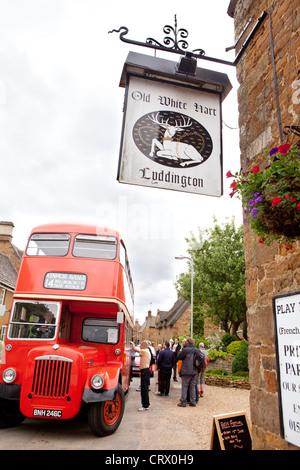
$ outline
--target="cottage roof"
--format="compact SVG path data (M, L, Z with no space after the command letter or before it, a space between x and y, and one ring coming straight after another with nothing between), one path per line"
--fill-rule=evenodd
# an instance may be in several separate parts
M0 284L4 286L13 290L14 290L16 283L18 274L8 257L2 254L0 254Z
M179 298L174 304L172 308L168 311L159 311L158 319L156 325L157 328L160 328L174 325L181 316L185 311L189 305L189 301L186 300L182 298Z
M146 319L146 320L142 325L138 331L140 333L145 329L147 325L151 328L155 328L156 321L156 317L150 316L149 315Z

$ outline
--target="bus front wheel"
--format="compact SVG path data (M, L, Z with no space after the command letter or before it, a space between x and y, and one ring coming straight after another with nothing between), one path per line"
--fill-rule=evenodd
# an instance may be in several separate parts
M104 401L104 402L93 403L89 405L88 416L88 421L91 428L94 434L98 436L106 436L114 433L119 426L121 422L124 413L125 399L124 393L122 388L119 383L115 400Z
M19 408L19 402L14 400L8 400L0 397L0 428L4 428L16 426L20 424L26 418L21 412Z

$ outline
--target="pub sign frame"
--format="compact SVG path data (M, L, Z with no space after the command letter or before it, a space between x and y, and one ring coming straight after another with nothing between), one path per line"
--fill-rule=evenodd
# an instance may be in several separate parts
M232 87L226 75L197 68L197 77L191 80L172 71L177 63L160 59L158 68L166 67L165 62L171 71L164 75L151 70L143 71L131 64L131 70L124 68L121 86L126 86L124 112L117 180L121 183L172 190L218 197L223 195L222 115L222 100Z

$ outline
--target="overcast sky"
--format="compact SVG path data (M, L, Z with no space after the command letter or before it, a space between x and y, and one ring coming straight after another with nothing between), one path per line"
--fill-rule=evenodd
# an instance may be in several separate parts
M123 113L124 89L119 87L121 72L129 50L153 56L154 50L121 43L118 33L108 34L110 30L125 26L129 29L128 38L143 42L150 36L162 42L164 37L163 28L166 24L174 25L174 15L177 15L178 28L187 28L189 49L203 48L208 56L233 61L235 52L225 52L225 48L234 45L233 21L227 14L229 0L168 1L154 0L150 2L113 0L106 2L99 0L0 0L0 163L1 173L0 196L0 220L12 221L15 225L13 242L21 249L25 248L29 233L33 227L45 223L68 221L110 226L121 231L127 245L135 289L135 316L141 323L150 307L155 315L158 309L169 310L177 298L174 283L177 275L187 268L185 261L177 261L173 257L186 254L186 238L200 227L204 229L213 226L213 216L221 223L235 215L236 225L241 225L240 201L229 198L229 182L224 176L224 195L220 198L121 184L116 180ZM223 103L223 172L239 170L238 116L236 95L237 87L235 68L198 59L198 66L227 73L234 88ZM178 62L179 56L175 54L157 52L157 56Z

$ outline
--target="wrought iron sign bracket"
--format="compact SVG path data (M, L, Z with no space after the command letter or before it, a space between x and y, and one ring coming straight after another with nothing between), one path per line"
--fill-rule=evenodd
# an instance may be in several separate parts
M188 43L186 40L189 34L187 30L183 28L177 29L177 19L175 14L174 27L167 25L164 26L163 31L167 36L164 37L163 44L155 39L150 37L146 39L146 42L142 42L130 39L125 37L129 31L127 27L121 26L118 30L114 29L108 32L111 33L115 32L120 33L119 37L121 41L135 45L154 49L166 52L170 52L183 55L190 59L202 59L216 62L228 65L235 65L234 63L220 59L209 57L205 55L205 51L201 48L195 49L190 52L188 50ZM174 38L169 35L174 34Z
M221 59L206 56L205 51L201 48L193 49L190 53L188 50L188 44L186 40L188 36L188 31L183 28L177 29L177 19L175 14L174 27L167 25L164 26L163 31L166 35L163 41L163 44L152 38L147 38L145 43L124 37L130 32L126 26L121 26L118 30L114 29L108 32L111 33L116 32L121 34L119 36L120 40L126 43L149 48L166 52L170 52L178 54L183 54L189 59L201 59L231 66L236 66L244 52L247 46L257 30L260 26L267 14L268 13L264 11L258 19L255 25L246 39L233 62L228 61ZM171 32L174 36L174 38L170 36ZM227 48L226 52L232 48Z

